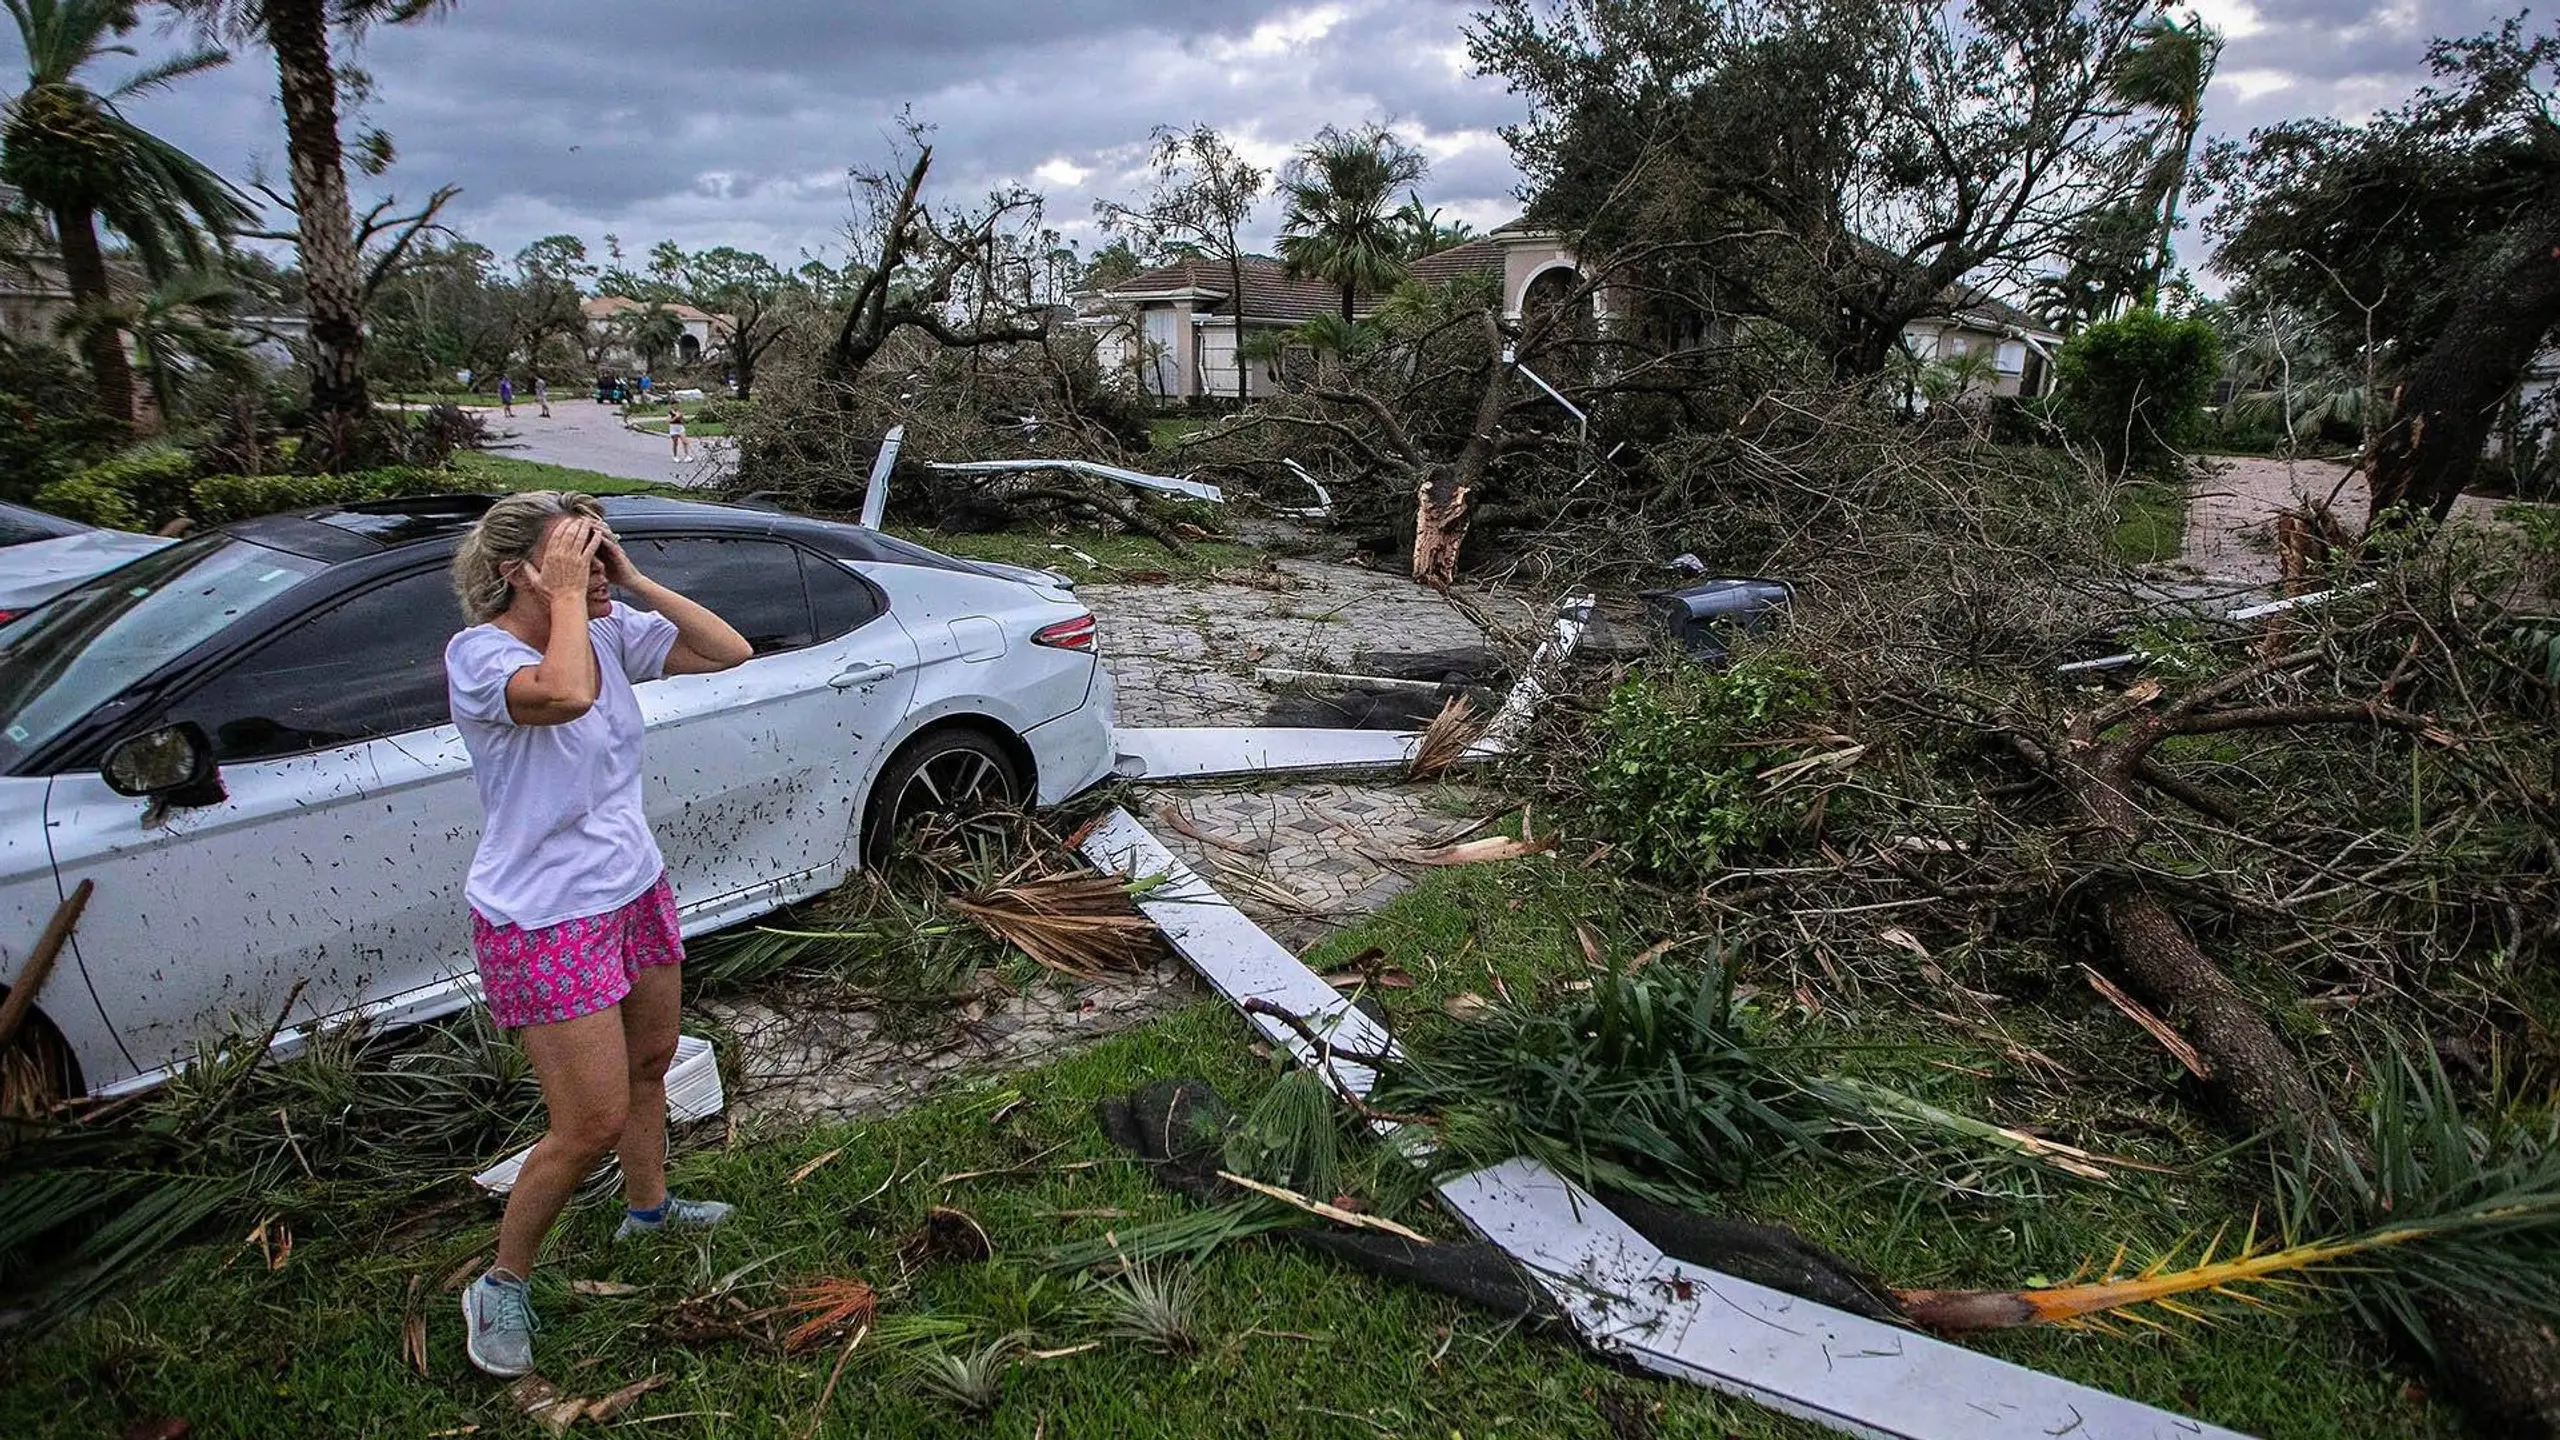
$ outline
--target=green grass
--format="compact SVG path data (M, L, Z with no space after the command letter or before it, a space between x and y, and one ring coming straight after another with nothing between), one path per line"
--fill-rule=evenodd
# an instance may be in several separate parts
M469 490L484 489L501 492L533 490L567 490L605 496L639 494L678 493L674 487L492 453L466 452L457 454L450 464L461 480L457 488Z
M2114 549L2119 558L2130 564L2151 564L2176 560L2182 553L2190 498L2184 486L2162 482L2137 482L2126 489L2113 538Z
M1196 559L1186 560L1145 535L1072 532L1056 535L1015 532L987 534L954 534L923 528L891 526L893 534L954 556L1061 571L1080 582L1110 583L1131 574L1168 576L1173 579L1201 579L1221 570L1255 567L1265 559L1261 552L1247 545L1214 541L1193 543ZM1099 567L1088 566L1058 546L1070 546L1099 562Z
M1206 428L1211 422L1202 419L1183 417L1157 418L1149 422L1150 450L1156 452L1167 452L1175 449L1191 436Z
M1038 1278L1048 1247L1191 1213L1100 1135L1092 1105L1153 1079L1199 1075L1243 1108L1279 1074L1224 1003L1207 1001L1031 1070L954 1086L894 1120L687 1136L673 1173L679 1189L745 1206L739 1225L701 1237L615 1247L611 1204L574 1209L554 1239L538 1283L543 1371L574 1394L598 1395L654 1373L670 1377L633 1412L652 1436L786 1437L806 1433L836 1353L780 1358L731 1343L681 1344L657 1330L675 1305L733 1275L747 1304L776 1305L791 1285L850 1273L883 1288L883 1322L954 1324L953 1354L1026 1330L1033 1349L1064 1349L1104 1337L1061 1277ZM1352 1437L1531 1437L1616 1434L1601 1409L1645 1411L1662 1437L1801 1440L1828 1432L1693 1387L1621 1376L1566 1343L1521 1333L1463 1305L1262 1239L1229 1246L1195 1268L1202 1351L1170 1359L1127 1340L1013 1369L995 1412L982 1420L931 1396L911 1351L868 1341L847 1363L822 1434L1221 1437L1239 1432ZM143 1417L186 1416L201 1435L535 1433L462 1357L456 1299L434 1287L491 1245L496 1208L456 1177L408 1224L354 1218L300 1235L288 1264L271 1273L227 1231L155 1268L156 1279L49 1338L0 1351L0 1436L113 1435ZM2219 1137L2163 1100L2172 1064L2128 1025L2070 992L2053 1012L2013 1005L2000 1024L2085 1079L2044 1089L2024 1082L2003 1052L1934 1011L1820 1002L1824 981L1746 966L1742 977L1783 1037L1824 1048L1829 1063L1954 1109L2188 1171L2111 1188L2053 1180L2032 1197L1961 1200L1883 1183L1877 1168L1801 1159L1767 1170L1729 1197L1733 1213L1788 1224L1902 1286L2012 1285L2059 1277L2125 1243L2138 1254L2247 1213L2252 1158L2215 1158ZM1991 1353L2252 1433L2329 1440L2453 1436L2453 1423L2336 1313L2312 1302L2175 1334L2021 1331L1982 1342ZM1406 1043L1428 1045L1450 997L1469 992L1534 999L1585 973L1580 926L1620 958L1644 950L1682 916L1567 854L1429 873L1407 896L1308 952L1319 970L1375 945L1415 982L1382 998ZM968 1208L995 1240L993 1261L907 1263L901 1246L933 1204ZM402 1318L415 1284L427 1322L429 1374L401 1363ZM639 1287L619 1298L572 1293L580 1278ZM1939 953L1959 984L1986 984L1967 956ZM835 1151L798 1186L791 1174Z

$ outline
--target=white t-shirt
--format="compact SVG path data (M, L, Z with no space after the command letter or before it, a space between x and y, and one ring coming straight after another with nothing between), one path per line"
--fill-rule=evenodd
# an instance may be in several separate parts
M448 642L446 661L451 712L469 751L486 819L464 892L472 907L493 922L534 929L616 910L646 892L666 868L646 821L642 793L644 723L633 685L661 677L678 632L674 622L616 601L608 615L588 622L601 676L597 701L587 714L565 725L518 725L509 714L505 691L512 676L543 659L535 648L492 623L465 629Z

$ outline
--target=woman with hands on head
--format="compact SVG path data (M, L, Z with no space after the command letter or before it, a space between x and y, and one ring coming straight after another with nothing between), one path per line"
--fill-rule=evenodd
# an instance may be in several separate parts
M493 1375L529 1373L534 1320L526 1284L543 1240L582 1179L607 1152L619 1154L627 1209L617 1238L721 1223L731 1207L669 1195L665 1183L665 1075L676 1048L683 952L675 898L642 805L644 721L632 687L669 675L727 671L751 657L750 644L708 608L642 575L622 549L593 496L535 491L497 500L467 535L452 565L468 626L447 645L446 664L451 710L471 757L486 824L465 885L475 955L492 1020L519 1035L542 1086L549 1126L525 1162L505 1206L495 1264L463 1294L467 1348L472 1362Z

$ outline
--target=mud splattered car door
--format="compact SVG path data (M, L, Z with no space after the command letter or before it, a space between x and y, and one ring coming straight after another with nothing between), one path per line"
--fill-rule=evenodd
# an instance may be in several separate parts
M442 647L461 619L441 567L394 576L294 622L138 720L139 728L194 722L212 739L222 794L207 804L165 806L115 794L95 772L56 775L46 809L61 885L99 884L73 942L86 978L135 1071L148 1072L187 1058L205 1040L272 1023L295 983L304 985L287 1023L305 1025L443 985L446 1009L463 1001L451 983L469 962L460 887L476 833L423 825L417 798L385 796L381 770L421 730L445 720ZM470 771L459 767L439 778L469 803ZM90 1074L93 1089L128 1076Z
M848 871L853 855L854 788L906 712L916 687L917 652L903 630L885 616L877 593L840 566L777 539L640 535L624 542L633 561L647 576L713 609L753 643L756 658L722 675L671 677L638 690L648 728L647 808L691 930L746 917L837 883Z

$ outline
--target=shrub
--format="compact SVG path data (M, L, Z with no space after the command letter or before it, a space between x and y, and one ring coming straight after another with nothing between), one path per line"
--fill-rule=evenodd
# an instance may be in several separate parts
M2220 364L2220 343L2211 325L2199 319L2173 319L2148 310L2135 310L2117 319L2093 324L2068 341L2056 356L2059 408L2066 428L2077 438L2095 444L2117 472L2174 467L2179 447L2198 433Z
M127 496L119 488L82 473L45 485L33 495L33 504L38 508L69 519L113 529L138 530L146 527Z
M1600 834L1643 869L1686 880L1710 872L1734 854L1763 849L1805 829L1811 818L1815 791L1799 786L1773 787L1759 777L1772 767L1798 757L1832 705L1818 676L1782 652L1761 650L1718 672L1685 662L1660 666L1614 689L1595 724L1600 746L1587 771L1588 815Z
M452 477L444 472L416 467L397 467L337 475L215 476L198 482L193 492L193 513L204 524L219 524L260 515L314 507L446 492L456 487Z
M133 450L76 472L69 480L119 494L136 523L133 528L153 529L189 513L190 495L197 472L197 461L185 451L166 446L152 446Z
M127 429L95 410L86 374L62 348L39 341L19 342L0 335L0 500L29 501L41 490L106 454L125 439Z

